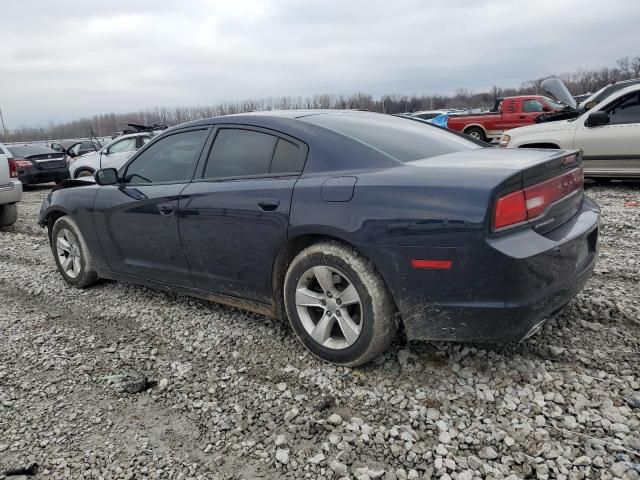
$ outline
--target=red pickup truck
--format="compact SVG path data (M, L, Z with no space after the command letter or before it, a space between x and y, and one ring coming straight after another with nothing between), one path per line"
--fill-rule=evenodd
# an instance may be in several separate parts
M453 114L448 117L447 124L448 128L465 133L474 138L484 141L490 141L501 137L503 131L535 123L535 118L543 113L561 111L565 106L544 96L532 95L530 96L517 96L498 98L492 110L477 114Z

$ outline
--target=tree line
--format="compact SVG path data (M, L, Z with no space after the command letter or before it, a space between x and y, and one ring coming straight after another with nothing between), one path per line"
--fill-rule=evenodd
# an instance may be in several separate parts
M322 94L305 97L281 97L185 107L160 107L132 112L99 114L67 122L52 122L42 127L24 127L13 130L0 131L1 140L7 142L89 137L92 132L99 137L108 136L123 129L128 121L147 125L158 124L170 126L197 119L245 112L284 109L358 109L392 114L412 111L451 108L475 108L492 106L497 97L533 94L543 94L540 87L541 82L551 76L560 78L574 95L594 92L610 83L640 76L640 56L619 58L614 67L603 67L599 69L580 69L572 73L553 75L523 82L518 88L508 88L495 86L486 92L475 92L466 88L458 88L453 95L431 94L414 95L386 94L376 98L372 95L364 93L345 95Z

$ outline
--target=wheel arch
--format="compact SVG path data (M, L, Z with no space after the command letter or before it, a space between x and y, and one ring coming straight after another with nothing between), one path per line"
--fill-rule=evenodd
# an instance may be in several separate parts
M394 308L399 312L394 298L384 276L383 276L375 262L359 248L348 240L337 235L327 234L307 234L298 235L288 239L286 243L282 246L278 254L274 260L272 271L272 284L273 308L275 317L279 319L286 319L286 314L284 300L284 280L289 266L295 257L302 251L312 245L323 242L332 242L340 244L355 251L359 255L366 259L371 263L389 291L394 303Z
M57 220L62 217L68 215L66 211L59 209L54 209L47 212L45 219L46 225L49 242L51 245L53 227Z
M478 128L482 130L484 133L486 138L487 136L487 132L486 128L482 125L480 124L475 123L467 125L463 130L463 133L467 134L467 131L473 128Z
M74 172L74 179L75 179L79 178L79 174L83 172L88 172L92 174L92 175L95 174L96 170L94 168L86 166L82 166L77 168Z

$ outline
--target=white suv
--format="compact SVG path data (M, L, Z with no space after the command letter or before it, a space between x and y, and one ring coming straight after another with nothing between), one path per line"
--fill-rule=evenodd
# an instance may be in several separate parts
M119 168L140 148L156 135L154 132L143 132L131 134L122 135L104 147L97 151L88 153L70 160L69 167L70 178L75 179L85 177L89 180L94 174L98 170L102 168Z
M17 167L14 160L9 152L4 145L0 143L0 227L8 226L15 223L18 215L17 204L21 199L22 195L22 185L18 178Z
M551 121L509 130L504 133L500 141L500 147L583 149L585 175L591 177L618 178L640 178L640 85L634 85L618 91L604 99L598 104L578 117L562 121Z

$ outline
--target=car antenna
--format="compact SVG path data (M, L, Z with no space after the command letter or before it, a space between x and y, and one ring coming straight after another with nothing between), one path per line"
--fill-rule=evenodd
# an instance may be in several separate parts
M90 140L95 139L99 146L100 146L101 149L103 145L95 135L91 124L89 124L90 134ZM95 146L95 145L92 140L92 146L94 147L94 151L98 151L98 150Z

